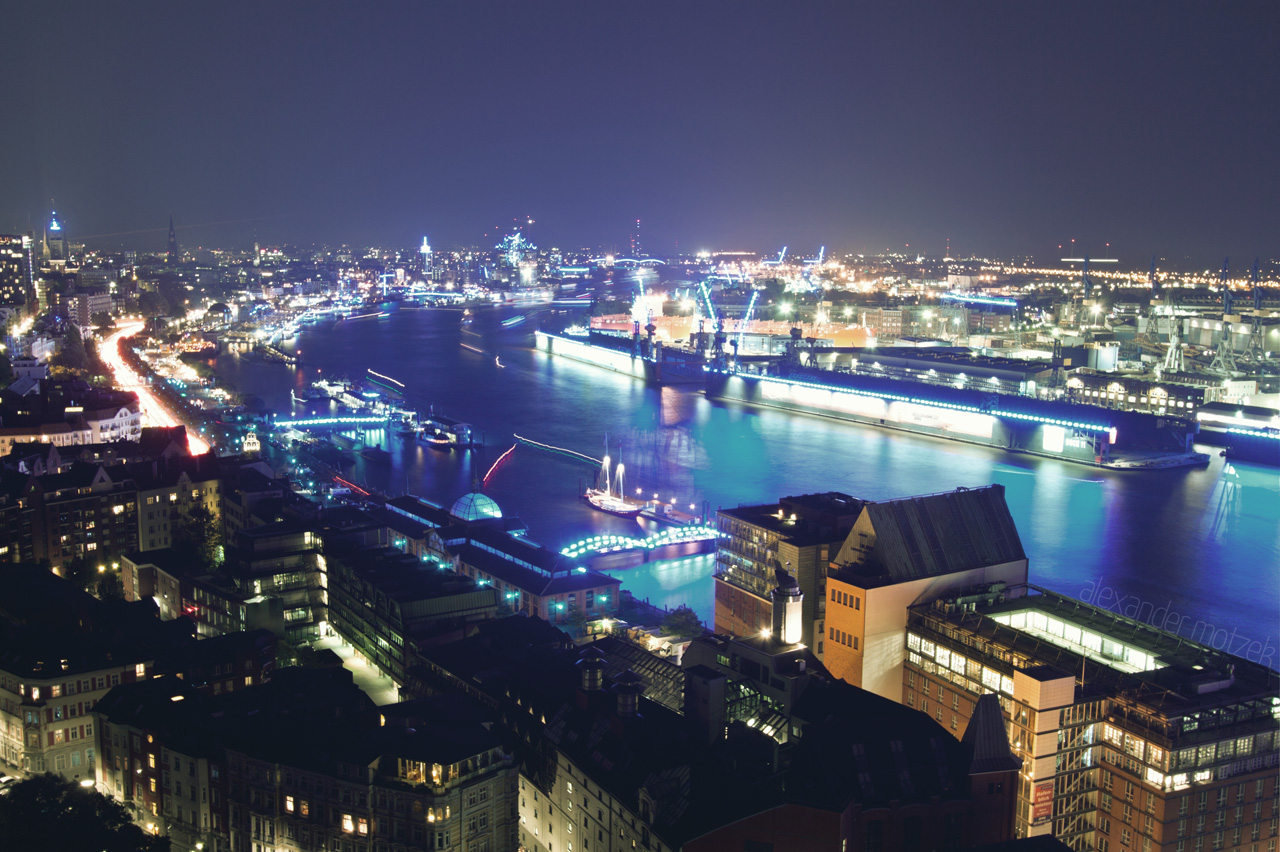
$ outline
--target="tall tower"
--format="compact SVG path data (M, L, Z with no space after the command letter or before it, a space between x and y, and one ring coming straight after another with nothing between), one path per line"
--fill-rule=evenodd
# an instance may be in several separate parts
M62 224L58 221L56 211L51 214L50 221L46 229L44 255L51 261L58 261L65 262L68 258L68 244Z
M179 254L172 214L170 214L167 249L167 264L171 266L179 264Z

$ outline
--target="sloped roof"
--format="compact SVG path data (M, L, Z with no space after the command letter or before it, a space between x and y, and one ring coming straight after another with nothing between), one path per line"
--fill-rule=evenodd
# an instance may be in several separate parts
M997 696L992 692L980 697L975 706L975 711L966 729L962 742L973 751L969 774L980 774L994 772L1016 771L1021 768L1021 762L1011 753L1003 715Z
M896 582L957 572L1027 558L1005 500L1003 485L983 487L868 504L865 509L877 535L871 560Z

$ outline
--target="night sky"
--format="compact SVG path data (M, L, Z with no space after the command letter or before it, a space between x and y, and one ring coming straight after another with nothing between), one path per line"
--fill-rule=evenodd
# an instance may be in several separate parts
M638 217L643 248L657 254L708 249L881 251L888 248L940 255L949 236L957 253L1058 255L1058 244L1077 238L1077 251L1141 262L1154 253L1218 268L1222 257L1280 256L1280 3L1136 2L1005 3L611 2L93 2L10 3L0 73L6 84L0 150L0 232L42 226L53 198L73 237L101 247L162 248L171 211L184 246L290 242L413 245L427 234L436 247L491 244L515 217L536 219L527 234L541 246L627 248Z

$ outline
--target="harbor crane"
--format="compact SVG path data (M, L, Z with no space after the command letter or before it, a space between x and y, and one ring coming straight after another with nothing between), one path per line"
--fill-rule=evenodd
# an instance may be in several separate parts
M1235 362L1230 319L1234 298L1227 279L1229 262L1229 258L1225 258L1220 275L1220 285L1224 309L1222 331L1222 335L1208 372L1229 377L1239 372Z
M1163 294L1163 286L1156 272L1157 257L1152 255L1148 276L1148 282L1151 292L1148 309L1145 320L1146 324L1143 332L1136 336L1135 341L1139 346L1154 351L1159 351L1160 328L1159 324L1162 313L1161 307L1164 303ZM1170 306L1168 320L1171 327L1176 320Z
M1090 263L1118 263L1118 259L1090 258L1087 254L1083 257L1079 258L1062 258L1061 262L1082 263L1081 276L1081 281L1085 298L1090 298L1092 294L1093 283L1088 274Z
M762 261L762 265L769 266L777 266L782 264L785 258L788 247L784 245L777 258L772 260L768 260Z
M820 247L820 251L816 259L810 259L803 261L807 265L815 265L820 267L824 263L825 249L825 245Z
M1249 360L1258 363L1262 362L1265 358L1264 333L1261 320L1261 312L1263 297L1263 291L1260 285L1260 275L1259 258L1255 257L1251 275L1252 297L1254 313L1251 319L1251 327L1250 338L1247 351Z
M759 290L754 290L748 304L747 310L744 318L739 326L738 335L734 347L735 355L739 352L744 340L744 336L747 328L752 318L757 298L760 292Z

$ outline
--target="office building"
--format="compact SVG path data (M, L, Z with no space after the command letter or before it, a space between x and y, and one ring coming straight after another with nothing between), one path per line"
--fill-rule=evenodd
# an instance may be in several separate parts
M966 589L910 609L905 646L907 657L901 685L903 701L958 733L973 725L969 715L980 698L995 694L1004 710L1015 754L1021 761L1016 820L1018 836L1052 834L1076 850L1191 852L1217 849L1274 850L1280 809L1280 675L1267 668L1104 609L1034 587L1014 597L998 584Z
M17 235L0 235L0 306L19 306L33 312L35 308L35 294L32 264L32 245L29 237Z
M714 630L718 633L740 636L755 635L768 628L772 620L771 592L776 580L776 570L782 568L794 577L804 597L801 640L823 657L821 614L828 565L860 514L865 501L837 492L784 497L778 503L719 510L716 525L721 535L716 553Z

